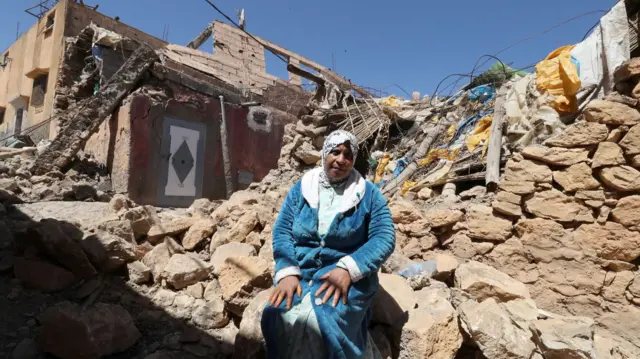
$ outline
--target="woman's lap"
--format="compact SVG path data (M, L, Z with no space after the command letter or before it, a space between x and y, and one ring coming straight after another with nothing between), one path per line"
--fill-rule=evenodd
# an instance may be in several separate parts
M280 352L280 358L286 359L299 358L323 359L328 357L327 349L323 340L321 330L311 300L310 294L307 294L302 301L287 311L283 311L274 319L277 321L276 332L278 350ZM377 359L381 358L377 348L369 335L364 354L361 358L366 359Z

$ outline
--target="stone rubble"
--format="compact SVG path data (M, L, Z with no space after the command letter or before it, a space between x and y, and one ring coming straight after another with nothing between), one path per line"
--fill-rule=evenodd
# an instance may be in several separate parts
M591 101L582 118L542 144L532 145L510 155L495 193L482 186L457 189L425 188L412 197L391 196L389 204L396 231L396 249L379 274L381 288L374 300L370 332L382 353L388 357L455 359L470 351L473 358L639 358L640 344L637 335L640 318L640 175L635 158L640 154L638 109L610 100ZM197 200L188 210L143 207L122 196L96 190L104 181L78 171L31 176L23 171L32 164L26 159L6 161L0 180L0 272L18 283L10 298L18 298L22 291L35 289L56 298L83 291L82 304L65 302L50 307L36 325L43 339L37 341L39 350L67 359L101 357L128 350L144 340L146 358L172 358L216 356L223 358L261 357L265 350L259 320L273 284L274 267L271 232L279 210L292 184L318 161L320 132L292 124L286 126L279 168L226 201ZM158 321L163 314L192 329L155 336L161 330L140 324ZM116 294L100 280L93 291L88 283L97 278L121 278L135 295ZM398 273L424 261L435 268L406 279ZM20 352L32 353L34 342L15 340ZM72 334L62 329L61 324L74 325Z

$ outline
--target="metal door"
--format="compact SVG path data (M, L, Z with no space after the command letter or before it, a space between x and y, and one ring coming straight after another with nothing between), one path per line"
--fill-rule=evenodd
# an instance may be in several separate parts
M165 117L163 126L162 149L162 161L159 170L160 179L158 190L158 204L162 206L187 207L196 199L201 198L204 168L204 159L206 128L206 124L185 121L170 117Z

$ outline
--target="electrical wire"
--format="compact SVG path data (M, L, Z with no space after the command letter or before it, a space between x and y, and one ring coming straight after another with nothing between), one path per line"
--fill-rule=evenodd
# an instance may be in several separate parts
M290 61L285 57L284 57L279 53L264 45L264 43L248 32L227 15L214 4L209 0L204 0L220 14L240 30L242 31L254 40L260 44L264 46L265 49L269 51L283 62L288 65ZM360 87L349 82L349 89L357 93ZM369 97L373 98L372 94L368 94Z
M43 126L51 122L55 119L59 117L58 115L53 115L45 120L36 124L21 130L19 132L0 138L0 142L4 141L18 135L27 135L32 133ZM75 121L82 110L86 108L88 104L83 104L81 105L78 103L65 110L66 111L76 110L77 111L74 117L67 121Z
M590 34L600 23L600 21L598 21L587 31L582 39L582 41L586 40L586 39Z
M459 76L458 80L453 83L454 88L462 77L470 77L470 83L473 79L473 75L475 71L483 66L492 58L497 59L498 55L520 44L543 35L556 29L566 24L586 16L597 13L606 13L611 10L594 10L592 11L586 12L568 19L553 26L543 31L514 42L492 55L482 55L476 62L472 71L468 74L451 74L446 77L439 83L434 92L431 101L438 91L443 82L447 79L454 76ZM589 30L583 39L584 40L587 36L598 24L599 22L591 28ZM479 61L484 57L489 57L482 64L478 65ZM519 71L527 69L536 66L534 65L528 66L518 70ZM501 60L503 68L506 71L504 64ZM449 85L444 89L448 89L451 85Z
M467 74L451 74L442 79L438 84L432 95L430 99L430 105L433 106L432 102L440 87L444 81L451 77L457 76L460 78L466 77L471 79L473 76L471 72ZM515 69L508 71L503 66L504 73L507 78L511 74L531 68L535 67L536 63L522 68ZM482 55L485 56L491 56L495 58L504 66L504 64L501 60L496 57L492 55ZM447 88L452 85L450 85L445 88ZM494 82L488 82L491 83L496 83Z
M469 85L473 82L474 78L474 74L477 69L482 65L478 65L481 59L486 58L484 57L492 58L498 61L502 66L503 71L506 79L508 76L506 72L506 66L500 59L493 55L486 54L481 56L480 56L477 60L471 72L470 71L470 76ZM450 96L462 77L459 77L457 81L455 82L451 91L448 96ZM447 88L449 87L448 85Z
M499 55L504 52L520 44L530 40L534 39L554 30L558 28L571 22L586 16L597 13L606 13L611 10L595 10L586 12L566 20L551 27L541 32L517 41L511 44L497 52L493 55L495 56ZM489 60L488 59L480 65L480 67L484 66Z
M390 85L385 87L380 90L383 91L391 87L396 87L402 91L408 96L411 97L411 95L403 88L397 84L392 84Z
M52 121L53 117L48 118L48 119L31 126L16 133L0 138L0 142L2 142L11 138L15 136L22 135L27 135L33 132L48 123Z
M483 66L492 58L500 62L506 78L507 76L506 65L496 56L520 44L536 38L554 30L566 24L586 16L597 13L607 13L609 10L594 10L592 11L586 12L568 19L553 26L543 31L512 43L492 55L486 54L479 57L470 73L466 74L453 74L446 77L439 83L431 98L431 102L444 81L450 77L454 76L458 76L458 80L453 85L454 89L461 78L466 77L470 78L470 84L473 80L475 71ZM221 15L239 29L249 36L258 43L262 43L258 39L244 29L214 4L209 0L204 0ZM269 51L282 61L288 64L288 61L278 53L270 49L265 47ZM397 87L410 97L409 93L397 84L393 84L385 88L396 86ZM528 66L513 72L512 73L533 67L534 66ZM486 57L487 59L482 64L478 65L481 59ZM452 85L450 85L445 88L448 88Z
M543 35L560 27L566 24L581 18L585 16L597 13L606 13L611 10L593 10L576 16L566 20L551 27L539 33L530 36L521 40L519 40L509 45L503 49L494 54L496 56L510 49L515 46Z

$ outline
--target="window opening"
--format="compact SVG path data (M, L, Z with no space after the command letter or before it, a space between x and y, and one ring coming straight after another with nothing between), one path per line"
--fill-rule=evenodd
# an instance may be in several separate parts
M42 109L43 105L44 105L46 92L47 90L48 74L40 75L34 79L31 99L31 103L34 108L38 109Z

